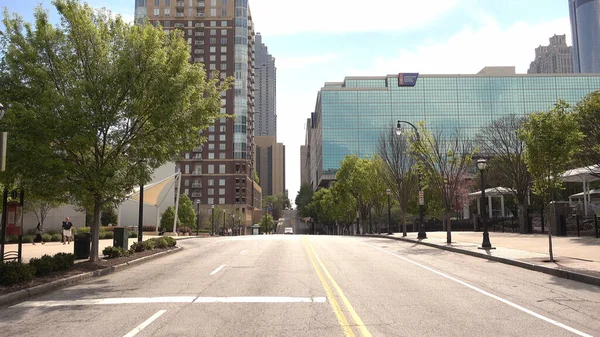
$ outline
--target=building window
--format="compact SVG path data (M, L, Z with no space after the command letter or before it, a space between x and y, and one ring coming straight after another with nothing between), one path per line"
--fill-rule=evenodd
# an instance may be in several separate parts
M184 173L187 174L191 173L190 172L190 168L189 164L186 164L184 169Z
M221 49L221 53L226 53L227 51L227 47L226 46L222 46Z
M221 55L220 57L220 61L224 62L227 61L227 55Z
M184 186L187 186L185 187L189 186L189 180L187 179L185 180L184 181Z
M160 16L160 8L155 8L154 11L154 16Z
M185 153L184 158L186 159L190 159L190 153Z
M210 195L214 195L214 190L213 188L209 188L207 192L209 196Z
M170 8L165 8L164 11L164 16L170 16Z
M227 70L227 65L226 63L222 63L221 65L220 63L220 70Z
M217 21L210 21L210 26L212 27L216 27L217 25Z
M155 0L155 7L159 7L160 5L160 0Z
M214 179L209 179L208 182L208 186L214 186Z
M215 145L214 143L210 143L209 145L208 143L208 150L214 150L215 146Z
M170 26L170 22L171 21L168 20L164 21L164 26L165 28L169 28Z
M224 188L220 188L219 191L219 195L225 195L225 189Z
M214 153L213 152L209 152L208 155L208 159L215 159Z
M225 179L219 179L219 186L225 186Z
M221 0L222 6L227 6L227 0Z
M221 44L227 44L227 37L223 37L222 39L221 37Z
M211 0L211 6L216 6L217 1L215 0Z
M216 17L217 16L216 12L217 14L216 8L211 8L210 10L210 14L212 17Z
M213 136L212 134L208 136L208 140L212 142L213 141L215 140L214 134Z
M210 60L211 62L215 62L216 60L216 55L210 55ZM213 130L214 132L214 128L213 126Z
M226 79L227 75L226 72L221 72L220 74L220 78L222 79Z
M216 51L216 47L212 46L211 46L209 51L211 52L209 53L215 53Z
M219 135L219 140L223 142L226 141L226 135Z
M218 30L214 29L210 29L210 35L216 35L216 31Z
M215 127L216 126L213 125L209 126L209 132L215 132Z
M219 204L225 204L225 198L219 198Z
M216 38L213 37L209 39L211 45L212 43L212 45L216 44Z
M184 194L188 195L189 197L189 188L185 188L184 190Z
M212 64L209 64L209 68L210 70L214 70L216 69L216 65L214 63L210 63Z
M222 27L226 27L227 25L227 21L221 21L221 25Z
M220 164L219 167L219 173L221 174L225 174L226 172L226 165L222 164Z
M222 143L220 144L219 145L219 150L226 150L226 144ZM221 132L225 132L226 127L225 126L221 126Z
M214 166L216 165L211 164L209 165L208 166L208 172L209 174L213 174L215 173L214 170Z
M165 0L165 6L168 6L166 7L170 6L171 2L171 0Z
M226 159L226 153L224 152L220 152L219 155L219 159Z
M220 123L226 123L226 117L221 117L220 119Z
M207 204L212 205L214 204L214 198L208 198L207 200Z
M227 15L227 9L225 8L221 8L221 15L222 17L226 17Z

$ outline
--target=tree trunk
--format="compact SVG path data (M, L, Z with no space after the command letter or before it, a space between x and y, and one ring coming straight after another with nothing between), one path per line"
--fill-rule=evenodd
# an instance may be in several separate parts
M443 217L444 220L443 220L446 225L447 237L447 244L451 244L452 240L451 225L451 223L449 213L445 213Z
M528 208L526 204L519 204L518 206L519 232L522 234L530 234L532 233L531 229L529 225L528 216Z
M407 228L406 217L406 213L404 210L403 215L403 237L406 237L407 235Z
M99 259L99 238L100 218L100 214L102 206L102 198L98 195L94 197L94 209L93 220L91 226L91 241L90 262L97 262Z

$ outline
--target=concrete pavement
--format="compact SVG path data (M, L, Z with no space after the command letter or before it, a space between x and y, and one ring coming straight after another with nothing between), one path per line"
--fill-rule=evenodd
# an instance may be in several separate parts
M0 330L3 336L130 336L133 331L139 336L471 336L477 335L528 336L578 336L600 335L600 291L595 287L503 264L407 242L377 238L339 236L263 235L180 241L185 251L127 269L119 273L87 281L0 311Z

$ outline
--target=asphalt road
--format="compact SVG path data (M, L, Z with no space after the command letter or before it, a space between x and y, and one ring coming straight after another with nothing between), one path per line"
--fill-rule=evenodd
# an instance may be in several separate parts
M184 240L180 243L186 250L108 276L94 279L0 310L0 336L320 336L573 336L600 335L600 288L485 260L403 242L375 238L287 235L262 235Z

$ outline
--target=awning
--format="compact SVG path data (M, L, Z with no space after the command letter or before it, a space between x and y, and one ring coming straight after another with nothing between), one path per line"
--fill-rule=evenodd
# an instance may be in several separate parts
M496 187L492 188L489 188L485 190L485 192L486 196L490 196L495 197L505 195L513 195L514 193L511 189L503 187ZM477 191L468 194L469 197L480 197L481 195L481 191Z
M160 181L144 186L144 203L153 205L157 206L160 204L159 197L162 191L169 185L174 182L176 177L180 173L176 173ZM129 199L139 201L140 197L139 186L128 196Z
M574 194L569 196L569 198L581 198L588 193L580 192L580 193ZM591 190L588 192L590 195L599 194L600 196L600 189L593 189L595 190Z
M570 170L567 171L561 175L562 181L567 182L592 182L600 180L600 165L592 165L594 166L583 167Z

